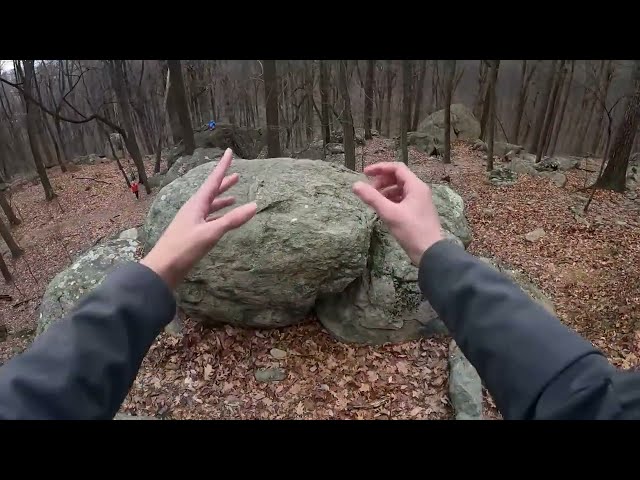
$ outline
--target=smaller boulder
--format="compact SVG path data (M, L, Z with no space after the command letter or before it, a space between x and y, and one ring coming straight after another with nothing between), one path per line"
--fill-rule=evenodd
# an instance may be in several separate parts
M476 140L472 146L472 150L474 150L482 152L487 152L488 148L487 144L483 141L479 139L477 140Z
M520 156L513 158L507 167L510 170L519 174L524 174L534 176L538 176L538 171L534 167L534 163L525 158L519 157Z
M343 144L339 143L328 143L325 148L327 153L332 155L335 154L343 154L344 152L344 148Z
M487 173L488 181L495 186L511 186L518 182L517 181L518 175L513 171L507 168L499 167L494 169Z
M519 153L523 150L522 146L505 142L498 141L494 143L494 155L500 157L504 157L508 152L513 151L515 155Z
M526 234L525 235L525 239L529 242L535 242L541 239L547 233L541 228L536 228L536 229Z
M285 370L282 368L267 368L265 369L256 370L254 374L256 381L265 383L274 382L278 382L286 379L287 375Z

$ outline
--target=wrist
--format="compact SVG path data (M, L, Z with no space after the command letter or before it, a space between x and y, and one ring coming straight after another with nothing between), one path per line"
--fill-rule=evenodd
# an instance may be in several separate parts
M160 277L167 285L170 289L174 289L180 281L179 269L165 256L157 254L159 253L152 249L152 251L139 262L150 269Z

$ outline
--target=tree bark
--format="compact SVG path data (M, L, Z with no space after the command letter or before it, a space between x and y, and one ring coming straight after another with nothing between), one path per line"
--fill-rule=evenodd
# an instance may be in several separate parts
M13 258L17 258L21 256L24 252L18 245L15 241L10 232L4 221L0 217L0 235L7 245L13 257Z
M6 283L8 283L12 282L12 277L11 273L8 268L4 259L3 255L0 253L0 271L2 274L4 278Z
M534 122L533 133L529 148L528 150L532 153L537 153L537 149L545 120L552 89L553 89L556 66L556 60L553 60L551 67L551 72L550 72L541 98L540 98Z
M406 165L408 165L408 151L407 136L409 123L407 116L410 115L410 93L411 71L411 65L409 60L403 60L402 63L403 78L402 83L403 90L402 103L402 114L400 124L400 135L401 161Z
M511 137L514 143L518 144L519 138L520 127L528 96L528 91L532 76L536 69L536 63L527 70L527 60L523 60L521 72L521 81L517 104L515 121L514 122Z
M626 176L628 164L634 138L638 130L638 126L640 122L640 61L636 59L634 67L634 92L632 97L627 104L623 118L616 131L610 157L605 169L597 184L600 188L613 190L617 192L624 192L626 188Z
M575 60L572 60L570 74L565 88L563 100L555 130L549 152L552 157L555 153L560 132L562 128L564 118L568 99L571 93L571 85L572 83L575 65Z
M278 100L279 96L276 64L276 60L263 60L265 95L265 102L267 129L267 156L270 158L277 158L281 156L281 152L279 134L279 123Z
M350 169L355 171L355 153L354 130L351 108L350 96L349 95L345 60L339 60L339 83L344 105L342 116L343 138L343 143L345 154L345 166Z
M151 193L142 157L135 135L132 122L129 94L125 87L123 79L124 71L124 60L112 60L108 62L110 69L112 84L115 91L121 113L122 123L126 134L123 139L127 149L129 152L136 167L140 181L144 186L147 194Z
M195 143L192 125L189 115L188 107L185 94L184 82L180 60L167 60L168 66L172 80L171 83L174 88L174 98L177 115L179 119L182 132L182 136L184 144L184 151L185 155L191 155L195 149Z
M15 214L11 206L5 197L4 192L0 191L0 206L4 212L11 225L20 225L21 221Z
M313 61L306 61L306 79L305 83L306 91L305 105L306 107L305 118L306 134L307 142L312 142L314 138L314 133L315 127L314 123L313 100L313 96L314 88L313 90L314 78L314 66Z
M51 201L56 195L46 173L46 169L39 149L40 141L40 133L38 125L38 112L35 105L33 105L25 96L24 100L26 113L27 134L37 172L40 178L45 194L46 201ZM24 60L24 89L27 94L35 99L33 84L35 75L34 64L34 60Z
M601 101L601 106L599 116L596 125L596 130L594 133L590 151L595 155L601 139L602 132L604 128L604 118L606 110L606 101L613 76L612 60L609 60L606 68L602 86L599 93Z
M422 60L416 91L416 94L414 102L414 112L410 129L412 131L417 131L419 122L420 120L421 106L423 102L423 93L425 80L426 76L427 64L427 60Z
M597 93L593 92L591 96L591 102L589 112L584 121L582 129L581 129L575 145L574 150L579 154L583 152L584 148L584 143L591 124L596 105L598 102L596 97ZM594 87L595 91L601 83L604 72L605 61L601 60L599 72ZM586 153L592 153L591 151Z
M555 106L562 76L562 71L564 67L564 61L560 60L557 67L554 71L554 80L552 90L545 115L545 119L538 140L536 151L536 163L540 162L543 156L545 148L545 144L550 131L550 128L553 122L553 118L555 110Z
M451 164L451 102L453 90L453 86L455 74L456 64L456 60L448 60L444 62L447 67L447 81L445 94L444 117L445 122L444 127L444 152L443 163L447 164Z
M371 129L372 129L373 104L374 86L374 80L375 60L367 60L367 68L365 86L364 120L365 139L372 139Z
M496 87L500 60L492 60L488 89L490 98L490 108L487 137L487 161L486 170L489 171L493 170L493 162L494 142L495 126L497 114L496 103Z
M330 124L329 101L328 74L327 63L326 59L318 61L320 65L319 72L319 84L321 99L321 113L323 146L330 142Z
M391 107L393 88L393 79L394 77L392 60L387 60L386 84L387 90L386 109L386 113L385 136L390 138L391 122Z

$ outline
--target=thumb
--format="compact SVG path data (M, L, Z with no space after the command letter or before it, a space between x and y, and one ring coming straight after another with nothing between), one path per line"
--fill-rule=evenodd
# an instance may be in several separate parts
M396 206L393 202L388 199L381 193L369 184L358 181L353 186L353 191L361 200L375 210L378 215L384 220L389 219Z
M208 226L211 228L213 240L217 242L221 238L228 232L241 226L250 220L256 214L257 208L257 204L253 202L235 208L216 220L209 222Z

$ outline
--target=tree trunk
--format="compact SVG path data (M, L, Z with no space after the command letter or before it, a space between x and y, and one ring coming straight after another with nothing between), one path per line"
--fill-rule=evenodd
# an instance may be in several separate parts
M527 60L523 60L522 67L521 81L517 104L515 121L514 122L511 137L514 143L518 144L520 128L521 123L528 96L528 90L532 76L536 69L536 65L531 66L527 73Z
M25 98L24 100L26 113L27 133L35 165L45 193L46 200L49 201L56 197L56 195L49 181L39 147L40 139L40 133L38 129L38 114L37 107ZM33 84L35 75L34 64L34 60L24 60L24 89L27 94L35 99Z
M339 84L344 104L342 116L343 138L343 143L345 154L345 166L350 169L355 171L355 153L354 130L350 98L348 88L345 60L339 60Z
M0 271L5 280L6 283L11 283L12 281L12 276L8 268L4 259L3 255L0 253Z
M367 67L365 87L364 119L365 139L372 139L371 129L372 129L373 104L374 86L374 80L375 60L367 60Z
M550 129L553 122L553 118L555 111L555 106L560 85L562 75L561 73L564 67L564 61L560 59L557 69L554 70L554 80L552 90L545 115L545 119L538 140L536 151L536 163L540 162L544 153L545 148L545 144L549 135Z
M267 129L267 157L272 158L277 158L281 156L281 152L279 134L279 123L278 100L279 96L276 64L276 60L263 60L264 79L265 91L265 102Z
M575 65L575 60L572 60L570 73L565 89L563 101L560 111L558 119L549 152L551 156L555 154L556 149L559 136L562 127L568 99L571 93L571 85L572 83Z
M328 76L327 65L327 60L319 60L319 84L321 99L321 120L322 124L321 127L322 131L323 145L330 143L330 125L329 102Z
M305 116L306 136L307 142L312 142L314 138L314 133L315 127L314 122L313 99L313 94L314 90L313 86L314 82L314 65L313 61L306 61L306 80L305 84L306 88L306 92L305 105L306 109Z
M587 134L589 130L595 109L596 104L599 103L596 97L597 93L594 91L591 96L592 98L588 115L584 118L586 119L581 130L576 143L574 149L578 154L582 153L584 149L584 143L586 139ZM597 79L594 86L594 90L598 88L601 83L604 70L605 62L603 59L600 64L600 67ZM591 151L586 153L592 153Z
M408 151L407 136L409 123L407 118L410 113L410 93L411 71L411 67L410 60L403 60L402 63L403 78L402 83L403 90L402 103L402 112L400 124L400 135L401 161L406 165L408 165Z
M16 258L20 257L24 252L17 244L11 234L8 228L2 219L0 217L0 235L8 247L13 257Z
M445 95L445 105L444 118L445 122L444 127L444 152L443 163L447 164L451 164L451 102L453 90L453 86L455 74L456 64L456 60L448 60L444 62L447 66L447 81Z
M137 169L139 181L144 185L146 193L150 195L151 191L148 182L144 164L135 135L131 114L129 94L125 87L123 79L124 65L124 60L110 60L108 63L112 81L112 85L115 91L121 113L122 124L126 133L123 139L127 149L128 150Z
M590 151L595 155L601 140L601 135L604 128L604 118L606 110L606 102L613 75L612 61L609 60L606 68L602 86L600 89L600 113L596 125L596 131L594 133Z
M21 221L15 214L12 209L4 194L4 192L0 191L0 206L4 212L8 219L11 225L20 225Z
M171 134L173 141L175 145L179 144L183 139L182 134L182 130L179 117L177 111L175 96L175 89L173 86L169 91L167 106L168 115Z
M171 83L174 88L174 98L177 115L179 119L182 132L182 136L184 143L184 155L191 155L195 149L195 143L194 136L186 99L185 92L184 82L180 60L167 60L171 78Z
M640 61L636 59L634 67L634 91L633 96L627 104L623 118L616 131L610 157L605 169L597 184L600 188L613 190L617 192L623 192L626 188L626 176L628 164L634 138L637 132L640 119Z
M554 83L553 83L556 67L556 60L553 60L550 73L549 73L546 85L541 98L540 98L534 122L533 135L530 143L529 150L532 153L537 153L537 149L545 120L549 102Z
M480 137L482 140L486 140L487 136L488 126L490 116L491 106L491 101L490 88L488 84L485 92L480 123L481 130Z
M410 129L412 131L417 131L420 118L421 107L423 100L423 94L424 86L426 75L426 70L427 60L422 60L422 62L416 90L416 94L414 102L414 112L412 122Z
M391 104L392 100L393 80L392 60L387 60L386 84L387 88L386 114L385 135L387 138L390 137L391 123Z
M488 87L490 102L489 101L490 108L487 137L487 161L486 170L489 171L493 170L493 162L494 142L495 126L497 114L496 101L496 89L498 73L500 62L500 60L493 60L492 62Z

